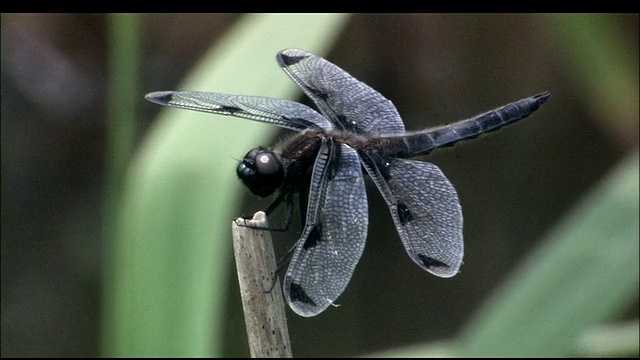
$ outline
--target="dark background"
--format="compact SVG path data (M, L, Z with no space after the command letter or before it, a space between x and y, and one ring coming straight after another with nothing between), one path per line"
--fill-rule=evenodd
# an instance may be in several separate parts
M638 108L619 124L617 110L594 102L583 83L576 80L554 28L543 15L362 15L354 15L327 58L393 101L410 131L448 123L548 90L553 96L534 116L491 135L441 150L423 159L438 164L457 189L465 218L465 261L458 277L443 280L424 273L406 256L381 197L369 187L370 227L366 251L339 303L356 308L347 317L330 309L322 316L306 320L288 313L294 355L357 355L392 347L452 337L507 274L567 212L638 142ZM2 356L99 356L103 249L102 218L105 165L106 96L108 77L106 16L85 14L3 14L2 19L2 305ZM201 56L240 15L146 15L144 19L138 140L142 139L160 109L142 100L145 92L174 88ZM244 336L236 280L229 278L228 356L247 356L246 349L236 343ZM616 40L626 44L638 68L638 14L603 14L617 28ZM297 236L276 234L276 253L283 253ZM247 214L265 205L247 196L243 209ZM637 304L625 314L637 317ZM265 66L275 67L274 59L265 59ZM317 349L322 343L332 343L330 347Z

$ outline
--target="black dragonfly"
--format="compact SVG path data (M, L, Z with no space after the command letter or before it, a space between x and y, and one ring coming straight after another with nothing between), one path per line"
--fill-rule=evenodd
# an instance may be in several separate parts
M386 201L399 236L410 258L423 269L439 277L453 277L459 270L463 256L462 214L457 192L436 164L408 159L499 129L530 115L551 96L546 92L517 101L474 117L441 127L414 132L405 132L404 124L392 102L373 89L326 60L299 49L287 49L277 53L276 60L284 71L316 105L319 112L297 102L274 98L191 91L166 91L147 94L146 99L156 104L210 113L235 116L278 126L299 133L277 149L258 147L248 152L237 168L238 176L254 195L266 197L278 192L277 198L264 210L267 215L285 201L290 221L294 193L298 194L303 225L301 235L294 248L283 283L286 300L295 313L306 317L315 316L332 304L345 289L364 249L368 226L368 207L363 171L367 173Z

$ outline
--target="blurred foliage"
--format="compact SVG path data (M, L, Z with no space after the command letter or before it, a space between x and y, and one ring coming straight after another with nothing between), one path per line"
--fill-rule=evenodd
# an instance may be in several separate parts
M638 299L639 269L638 261L640 216L638 186L640 169L637 152L631 155L591 194L528 256L494 294L462 333L462 356L494 357L519 357L526 356L563 357L571 355L574 344L582 333L591 327L620 315L630 304L629 299ZM619 354L627 356L638 355L636 346L635 354Z
M629 46L630 39L624 33L615 15L611 14L592 14L588 15L578 14L549 14L547 18L548 30L554 34L555 45L563 61L562 65L580 90L586 106L596 113L595 118L607 124L603 127L630 146L637 144L639 127L639 104L638 100L639 86L638 52Z

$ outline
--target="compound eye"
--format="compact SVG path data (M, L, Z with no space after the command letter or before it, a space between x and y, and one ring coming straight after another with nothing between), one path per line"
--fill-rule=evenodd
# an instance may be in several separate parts
M255 160L255 166L258 174L266 176L270 176L278 173L281 169L281 166L272 153L263 152L256 155Z
M247 164L243 162L239 164L237 169L237 173L240 178L249 178L255 176L256 172L256 171L255 167L252 167Z
M277 154L267 149L261 148L257 148L250 151L246 154L244 160L237 166L237 175L249 189L252 193L261 197L265 197L272 194L283 185L284 179L284 167Z

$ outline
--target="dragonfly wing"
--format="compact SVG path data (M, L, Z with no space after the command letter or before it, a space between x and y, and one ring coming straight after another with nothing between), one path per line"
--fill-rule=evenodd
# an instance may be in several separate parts
M328 141L321 147L314 166L309 196L306 224L290 263L283 284L286 298L291 308L299 315L309 317L319 314L332 304L345 289L362 254L367 234L368 220L368 209L364 181L358 156L355 150L346 145Z
M336 128L349 130L358 133L376 133L395 134L404 133L404 124L393 103L371 87L359 81L337 66L322 58L298 49L287 49L278 53L276 57L279 64L285 72L303 91L316 105L324 115L331 119Z
M375 160L361 152L364 166L383 196L389 208L400 238L408 254L414 262L427 271L439 277L451 277L457 273L462 262L463 252L462 214L457 193L450 182L436 165L420 161L381 157Z
M147 100L160 105L216 114L235 116L269 124L296 131L301 131L308 128L321 128L327 130L332 129L331 123L323 116L311 108L297 102L266 97L235 95L195 91L164 91L151 93L144 96Z

